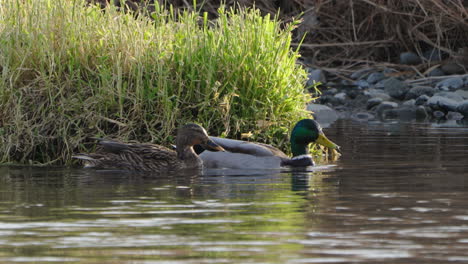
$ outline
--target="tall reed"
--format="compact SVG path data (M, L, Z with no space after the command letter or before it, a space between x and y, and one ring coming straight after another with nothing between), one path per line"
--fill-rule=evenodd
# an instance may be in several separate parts
M307 115L303 107L310 98L303 90L307 72L295 63L300 54L290 48L292 24L282 25L276 17L262 16L255 9L219 10L219 17L213 21L208 20L206 14L201 16L193 12L177 13L170 8L157 6L151 18L124 13L111 6L103 10L79 0L0 0L0 161L7 162L54 164L68 163L72 152L87 150L91 145L84 144L89 136L108 137L166 144L173 140L174 130L180 125L188 121L201 123L214 135L236 136L244 132L260 133L261 140L283 142L282 136L292 123Z

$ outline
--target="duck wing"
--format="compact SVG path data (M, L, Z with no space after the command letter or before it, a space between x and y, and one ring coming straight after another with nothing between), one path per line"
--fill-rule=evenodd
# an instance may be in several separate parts
M222 138L214 137L210 137L214 142L223 147L226 151L234 153L239 153L257 156L259 157L270 156L276 156L284 158L287 158L287 155L280 150L270 145L261 143L252 142L237 140Z
M74 157L85 161L85 167L90 167L108 169L147 171L156 171L172 169L182 166L180 161L178 160L176 152L162 146L153 144L134 144L102 139L96 139L99 140L100 148L96 153L75 155Z

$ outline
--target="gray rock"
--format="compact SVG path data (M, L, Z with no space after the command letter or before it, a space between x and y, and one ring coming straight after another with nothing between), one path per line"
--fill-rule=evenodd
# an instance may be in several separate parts
M385 78L385 75L383 73L379 72L375 72L373 73L372 73L368 76L367 81L370 84L374 84L380 81Z
M381 103L375 108L376 113L380 116L382 117L385 110L392 109L398 107L398 104L394 102L385 101Z
M455 93L459 95L464 99L468 99L468 91L466 90L456 90Z
M442 76L446 75L444 71L443 72L440 68L436 68L432 70L428 73L428 74L429 77L433 77Z
M462 96L455 92L450 92L444 91L442 92L438 92L433 95L445 97L453 100L457 102L460 102L464 100Z
M415 105L423 105L428 101L430 97L427 95L422 95L418 97L415 101Z
M415 99L411 99L409 100L408 100L402 103L403 106L414 106L415 104Z
M350 75L350 78L356 80L363 78L364 78L374 69L370 68L366 68L356 71Z
M416 54L412 52L405 52L400 54L400 62L401 64L412 65L416 65L421 63L422 61L420 57Z
M323 70L319 69L314 69L316 70L311 70L308 75L308 80L307 84L308 86L312 86L316 83L320 83L324 84L327 82L325 74Z
M458 102L454 100L441 96L434 95L427 101L427 105L433 109L434 110L440 110L445 112L452 111L456 111L457 105L458 107Z
M435 111L432 113L435 118L439 119L444 117L445 116L444 112L440 111L436 110L438 111Z
M405 98L407 100L411 99L415 99L422 95L424 95L433 96L436 90L433 88L429 86L417 86L412 88L406 93Z
M337 106L343 103L342 100L339 99L331 95L324 95L319 98L318 101L321 104L325 104L335 106Z
M334 97L344 101L345 99L346 101L347 95L345 92L341 92L336 94L335 93Z
M455 112L449 111L446 116L446 119L449 120L460 120L464 118L464 115L458 112Z
M384 110L383 115L384 118L396 118L404 120L409 120L416 119L417 116L416 113L418 107L414 106L402 106L402 107L391 109Z
M338 89L336 88L330 88L332 89L327 89L322 92L322 95L334 95L338 93Z
M307 106L307 110L313 112L313 115L316 121L320 123L323 127L327 127L338 119L338 115L336 111L329 107L324 105L316 104L308 104Z
M456 111L460 113L466 117L468 117L468 100L463 100L465 101L460 102L457 107L456 110Z
M421 106L417 106L415 114L416 114L416 119L426 119L428 116L428 114L425 107Z
M383 102L383 99L376 97L374 98L372 98L368 100L366 105L366 109L368 109L368 110L378 105Z
M360 112L352 115L351 116L352 119L359 121L368 122L366 121L374 120L375 118L375 116L369 113L365 112Z
M370 87L369 83L365 80L361 80L363 79L356 81L354 84L361 89L365 89Z
M460 64L453 62L448 62L441 67L442 71L448 75L455 74L460 74L465 72L465 70Z
M451 90L456 90L461 88L462 86L463 88L464 83L463 79L460 77L451 77L453 78L448 78L441 81L436 84L436 87L442 90L446 90L444 91Z
M365 90L364 95L367 95L372 98L380 98L384 101L387 101L391 99L391 97L387 94L383 92L380 90L372 89L370 89L366 91Z
M391 68L386 68L388 67L384 68L383 73L385 74L389 74L398 72L398 70Z
M385 92L386 92L392 97L398 99L403 99L409 89L409 87L403 82L397 79L392 77L393 78L386 79L383 83Z

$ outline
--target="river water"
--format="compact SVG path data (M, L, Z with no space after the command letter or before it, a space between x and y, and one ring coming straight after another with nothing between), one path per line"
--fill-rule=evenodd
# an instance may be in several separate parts
M309 171L208 171L203 175L161 175L155 179L136 174L108 171L102 172L82 169L6 167L0 167L0 263L242 263L468 263L468 125L452 123L359 123L348 120L340 120L325 130L327 136L341 146L343 154L338 161L324 163Z

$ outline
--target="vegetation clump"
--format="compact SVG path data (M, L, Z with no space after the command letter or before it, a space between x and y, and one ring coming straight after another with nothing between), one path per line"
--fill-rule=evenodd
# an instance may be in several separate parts
M217 19L211 23L205 14L201 16L192 11L176 12L171 9L156 5L151 18L118 11L115 7L109 6L104 9L82 1L56 0L0 0L0 162L54 164L66 164L73 152L89 150L93 145L84 144L88 137L104 137L167 144L171 142L176 128L186 122L197 122L209 129L211 134L235 137L246 131L264 135L258 140L283 142L282 134L294 123L307 115L303 107L310 98L304 91L307 74L296 62L299 53L290 49L291 32L296 24L281 24L276 17L263 16L255 9L219 9Z

